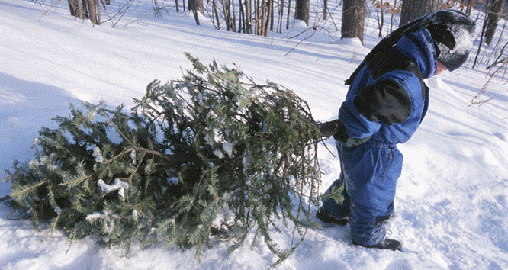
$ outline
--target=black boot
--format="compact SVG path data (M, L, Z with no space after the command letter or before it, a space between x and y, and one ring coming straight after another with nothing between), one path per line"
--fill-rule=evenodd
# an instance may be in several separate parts
M367 248L383 249L387 249L395 251L400 251L402 246L401 247L401 243L397 240L393 239L384 239L376 245L372 246L370 246L360 245L353 242L353 245L357 246L361 246Z
M320 207L316 215L316 217L325 223L331 223L338 224L343 226L349 223L349 217L339 218L334 217L327 211L321 207Z

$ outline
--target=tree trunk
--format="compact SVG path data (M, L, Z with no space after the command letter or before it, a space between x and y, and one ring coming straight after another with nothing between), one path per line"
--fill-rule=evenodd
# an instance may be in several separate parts
M487 9L487 13L485 35L485 41L488 46L490 46L494 36L494 34L497 28L498 22L501 18L503 14L504 6L504 0L490 0Z
M324 0L323 3L323 20L326 20L327 18L328 0Z
M248 34L252 34L252 1L250 0L245 0L246 19L245 22L245 33Z
M231 31L231 19L230 4L229 0L222 0L223 11L224 21L226 25L226 29L227 31Z
M273 31L274 27L274 0L269 0L270 4L269 6L270 12L270 31L274 32Z
M483 24L481 33L480 38L480 40L476 54L473 64L472 68L474 69L476 65L478 60L479 54L481 51L481 50L485 35L485 33L487 22L488 21L484 20L484 24Z
M393 31L395 15L397 12L394 11L399 10L399 8L401 8L398 0L394 0L393 5L393 9L391 13L390 24L390 29L389 33L391 33Z
M303 21L308 25L309 24L310 10L310 0L296 0L295 15L295 19L297 19Z
M258 10L260 13L260 29L258 35L265 36L267 20L268 20L267 16L268 10L268 4L266 1L268 0L262 0L261 6L259 10Z
M202 14L204 14L204 7L203 0L188 0L188 10L200 12Z
M282 32L284 12L284 0L280 0L279 6L278 21L278 33L280 33Z
M213 8L213 13L215 17L216 22L217 22L216 26L217 30L220 30L220 21L217 8L216 1L217 0L213 0L212 4Z
M69 10L71 15L77 18L83 19L83 8L81 0L68 0Z
M236 11L234 3L234 0L232 3L230 0L230 4L232 7L232 12L233 10L232 18L230 22L231 23L231 27L232 31L236 32Z
M100 4L99 6L98 0L68 0L69 10L71 15L82 20L86 18L89 18L93 25L97 25L101 23L100 8Z
M287 16L288 14L287 19L286 30L290 29L289 28L290 21L291 5L291 0L288 0L288 11Z
M378 19L378 26L379 30L378 37L382 37L383 35L382 31L384 26L384 20L385 22L384 15L384 5L383 0L381 0L380 3L380 17Z
M265 29L264 36L266 37L268 36L268 32L269 30L273 31L273 0L267 0L266 7L267 8L266 13L265 13L267 17L265 23Z
M468 0L466 11L466 14L469 16L471 16L472 10L474 4L474 0Z
M461 5L461 11L465 12L470 18L471 15L472 9L472 8L475 2L475 0L461 0L460 7ZM465 8L465 11L464 10Z
M441 9L442 5L442 0L402 0L402 7L399 26L401 26L413 20L421 17L430 13Z
M366 0L343 0L342 21L342 28L341 30L342 38L349 38L356 37L360 39L363 44L363 35L365 22L366 4Z
M96 25L100 24L100 7L97 0L86 0L89 18L92 23L92 24Z
M254 0L254 4L255 18L255 30L254 28L255 35L260 35L261 30L260 29L260 18L261 20L260 13L261 10L260 5L260 0Z
M244 6L242 2L242 0L239 0L238 3L239 10L238 23L238 31L240 34L243 30L243 33L245 33L245 19Z

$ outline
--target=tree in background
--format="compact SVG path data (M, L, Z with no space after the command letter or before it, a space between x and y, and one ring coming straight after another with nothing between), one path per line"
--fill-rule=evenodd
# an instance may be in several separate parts
M462 0L461 3L461 8L466 7L466 9L465 13L469 16L471 16L473 6L475 2L474 0Z
M365 22L366 6L366 0L343 0L342 21L342 26L341 30L342 38L347 38L356 37L360 39L363 44L363 35Z
M199 19L198 17L198 13L204 14L204 11L203 0L188 0L188 10L192 11L194 15L195 22L199 25L200 25Z
M188 8L189 10L196 11L202 14L204 14L204 7L203 0L188 0Z
M486 19L484 24L485 30L484 34L485 36L485 42L489 47L494 37L494 34L497 28L498 23L502 16L503 16L504 12L505 0L488 0Z
M295 19L297 19L303 21L308 25L309 24L310 8L310 0L296 0L295 15Z
M377 19L379 32L378 33L378 37L383 37L383 28L385 25L385 14L389 14L391 15L390 20L390 28L388 31L388 33L392 32L393 30L394 21L395 15L400 13L401 7L400 1L396 0L392 1L394 2L389 1L377 0L371 0L372 3L376 9L376 13L378 13L379 14Z
M328 4L328 0L323 0L323 20L327 20L327 14Z
M475 68L478 63L482 62L491 68L497 65L502 65L504 70L506 70L507 63L506 58L506 49L508 44L502 45L500 49L501 38L499 40L490 50L482 50L482 47L485 42L489 46L491 46L497 26L499 20L502 16L505 1L501 0L489 0L486 4L485 17L480 36L480 40L472 68ZM500 37L506 27L506 21L505 24L502 28ZM492 63L492 57L497 58ZM495 73L501 73L500 71Z
M399 25L401 26L413 20L435 11L440 10L442 6L442 0L402 0L402 8L400 17L400 21Z
M97 25L101 23L100 9L100 5L98 4L98 0L68 0L69 9L71 15L82 20L89 18L93 25Z

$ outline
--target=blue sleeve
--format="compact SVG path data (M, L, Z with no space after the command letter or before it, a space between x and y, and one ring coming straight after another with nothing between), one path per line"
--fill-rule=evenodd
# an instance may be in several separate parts
M381 128L381 123L377 122L371 121L364 116L359 113L354 104L353 100L347 100L343 102L341 107L339 110L339 120L344 124L346 131L347 135L352 138L358 138L360 139L372 136L375 133Z

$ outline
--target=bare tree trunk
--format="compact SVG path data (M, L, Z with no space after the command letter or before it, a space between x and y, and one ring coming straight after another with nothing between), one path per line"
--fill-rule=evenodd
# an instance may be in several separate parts
M413 20L421 17L432 12L439 10L442 6L442 0L402 0L402 7L399 26L401 26Z
M278 21L278 33L281 33L282 29L283 18L284 14L284 0L280 0L279 6Z
M396 14L396 9L397 11L399 7L399 3L398 0L394 0L393 5L393 7L394 11L393 9L391 13L390 26L390 32L389 30L390 34L393 30L395 14Z
M220 30L220 20L218 14L217 6L216 4L216 0L213 0L212 4L213 6L213 13L217 22L216 28L218 29L216 30Z
M288 14L287 19L286 30L290 29L289 28L290 21L291 5L291 0L288 0L288 11L287 16Z
M472 10L472 8L474 4L474 0L468 0L466 11L466 14L469 16L471 16Z
M235 25L236 19L236 14L234 6L234 3L231 3L231 1L229 1L229 5L232 6L233 14L232 13L232 18L230 22L232 31L236 32L236 23Z
M101 14L100 9L101 5L99 4L99 0L94 0L96 8L97 8L97 14L96 12L97 19L97 23L95 24L100 24L101 22Z
M265 36L265 30L266 32L265 26L267 18L266 14L267 12L267 5L268 7L266 0L262 0L261 6L259 11L261 12L260 19L261 20L260 27L258 35Z
M487 9L487 13L485 35L485 41L488 46L490 46L494 36L494 34L497 28L498 22L501 18L503 14L504 7L505 1L503 0L490 0Z
M265 26L264 35L266 38L268 35L268 31L271 29L273 32L273 0L267 0L266 6L266 10L265 15L267 17L265 22Z
M197 25L200 25L199 16L198 17L198 12L202 14L204 13L204 11L203 0L188 0L188 10L193 12L194 18ZM185 2L185 0L182 1Z
M478 60L479 54L481 51L481 49L485 35L486 26L487 24L487 20L484 20L484 24L483 24L481 33L480 38L480 40L476 54L473 64L472 68L474 69L476 65Z
M323 20L326 20L327 18L327 10L328 0L324 0L323 5Z
M82 20L84 19L83 15L84 13L83 9L82 0L68 0L68 2L70 13L73 16L78 18Z
M252 1L250 0L245 0L246 18L245 25L247 35L248 34L252 34Z
M89 18L93 25L99 25L101 22L100 10L100 6L97 0L68 0L70 14L75 17L82 19Z
M200 14L204 14L204 7L203 0L188 0L188 10L192 11L196 11L202 13Z
M366 0L343 0L342 21L342 28L341 30L342 38L347 37L347 38L356 37L360 39L363 44L363 35L365 22L366 4Z
M381 0L380 3L380 8L379 6L380 12L380 18L378 18L378 26L379 30L378 37L382 37L383 35L382 31L384 26L385 19L384 18L384 5L383 0Z
M240 34L243 30L243 33L245 33L245 18L244 7L242 1L243 0L239 0L239 10L238 27L238 31Z
M222 0L223 8L224 19L225 21L227 31L229 31L231 30L231 26L230 21L231 23L231 18L230 7L229 0Z
M255 35L260 35L260 16L260 7L259 0L254 0L255 16Z
M269 5L270 13L269 18L270 16L270 31L274 32L273 31L274 27L274 17L276 16L273 16L274 12L274 1L276 0L269 0Z
M296 0L295 15L295 19L297 19L303 21L308 25L309 24L310 10L310 1L308 0Z

